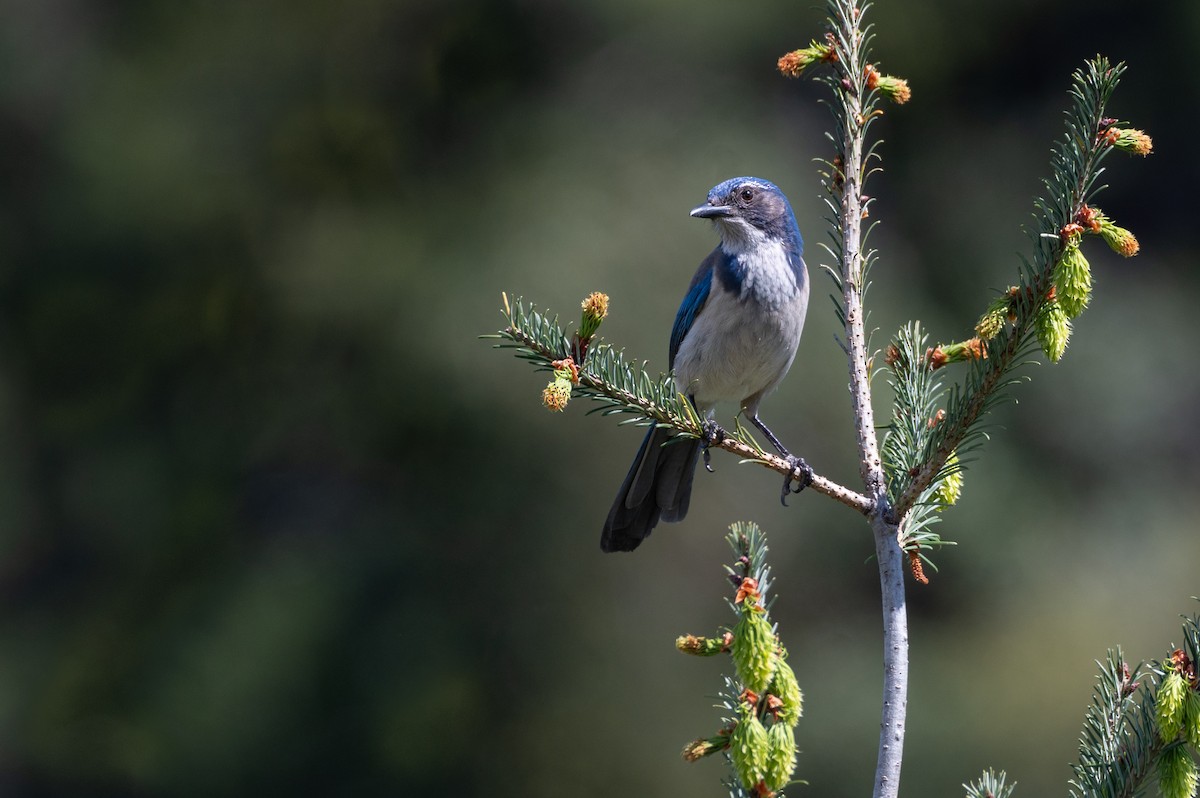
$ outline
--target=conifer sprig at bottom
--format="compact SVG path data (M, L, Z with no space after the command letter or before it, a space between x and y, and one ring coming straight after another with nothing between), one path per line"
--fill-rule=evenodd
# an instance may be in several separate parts
M793 670L787 661L787 652L769 618L767 591L770 586L770 569L766 562L767 546L765 535L755 523L734 523L726 537L736 559L725 569L735 592L728 603L738 619L733 628L709 639L692 635L680 636L675 643L680 651L701 657L729 653L736 673L725 677L719 705L726 713L719 731L711 737L697 739L683 748L683 757L692 762L718 752L725 753L735 777L727 783L734 798L782 796L782 790L791 783L798 758L794 730L802 713L802 694Z

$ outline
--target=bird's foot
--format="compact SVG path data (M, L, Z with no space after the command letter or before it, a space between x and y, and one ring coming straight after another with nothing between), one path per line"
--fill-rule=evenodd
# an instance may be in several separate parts
M710 446L719 445L726 439L726 432L714 421L710 419L705 421L701 431L701 439L703 450L704 467L711 473L715 470L711 467L710 456Z
M781 497L781 503L786 507L788 494L800 492L812 482L814 475L814 471L803 458L788 454L785 458L791 469L784 481ZM798 487L792 488L793 481L798 482Z

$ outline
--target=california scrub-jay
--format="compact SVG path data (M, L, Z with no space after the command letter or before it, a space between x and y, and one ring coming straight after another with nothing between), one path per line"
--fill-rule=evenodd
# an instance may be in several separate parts
M704 439L674 439L671 430L652 427L648 432L610 510L602 532L602 551L633 551L661 520L674 523L686 517L698 456L724 435L710 418L718 402L736 402L794 468L802 471L801 488L813 474L804 461L791 455L758 416L759 403L782 381L795 357L805 318L809 295L809 283L797 222L785 196L776 185L756 177L737 177L719 184L708 193L707 203L692 210L690 216L713 220L721 237L721 243L702 261L678 310L670 338L669 361L678 391L688 397L706 423ZM790 491L791 477L784 484L783 497Z

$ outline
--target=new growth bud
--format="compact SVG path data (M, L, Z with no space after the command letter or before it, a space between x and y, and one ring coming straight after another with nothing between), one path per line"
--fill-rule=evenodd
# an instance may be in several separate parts
M1138 254L1140 246L1135 236L1128 230L1112 224L1102 226L1101 232L1102 236L1111 249L1126 258L1132 257Z
M1055 298L1068 318L1075 318L1081 314L1090 301L1092 287L1090 265L1080 249L1080 235L1073 235L1068 239L1060 256L1054 267L1052 277L1056 289Z
M1105 141L1118 149L1135 154L1145 156L1153 150L1152 138L1140 129L1126 129L1111 127L1104 134Z
M1200 752L1200 690L1194 686L1188 690L1184 714L1184 733L1189 745Z
M743 785L750 790L763 779L769 752L769 743L767 731L758 717L753 706L743 703L740 710L740 717L730 737L729 756Z
M767 731L768 747L763 779L767 788L772 791L778 791L787 785L796 766L797 754L793 728L790 724L776 722Z
M733 631L733 639L730 649L739 679L748 689L756 693L763 693L769 684L775 669L776 643L770 622L765 618L755 598L748 597L741 603L740 618Z
M768 690L770 694L779 699L780 703L776 710L776 717L778 722L793 726L797 724L803 712L803 696L797 680L793 670L781 655L777 660L774 677Z
M686 744L682 751L682 757L685 761L694 762L704 757L713 753L717 750L707 739L699 739Z
M600 325L608 313L609 296L600 292L594 292L582 301L582 316L578 334L581 340L588 340L594 336Z
M1097 209L1096 214L1097 226L1096 230L1110 248L1115 252L1126 258L1135 256L1140 251L1140 245L1133 233L1128 230L1117 225Z
M979 338L984 341L989 341L1002 331L1007 320L1008 306L1008 297L1002 296L993 300L975 325L975 330Z
M935 370L951 363L973 360L987 359L988 355L986 346L979 336L964 341L950 344L941 344L927 351L926 358L931 368Z
M1187 682L1178 670L1170 670L1160 685L1155 697L1155 719L1161 740L1166 743L1174 741L1179 735L1183 728L1188 688Z
M593 292L581 302L582 314L579 326L573 337L572 346L572 352L577 360L577 365L582 366L585 362L591 342L608 312L609 296L600 292ZM578 382L578 376L577 371L572 382Z
M1191 798L1195 795L1198 781L1196 766L1186 747L1181 745L1173 745L1166 748L1160 756L1158 763L1159 789L1163 798Z
M793 728L801 718L803 697L794 672L787 662L787 650L780 644L766 610L766 541L755 523L734 523L726 538L734 552L734 563L725 567L726 575L736 591L729 605L739 618L733 629L713 638L685 635L676 639L676 647L687 654L708 655L729 651L736 673L725 677L726 689L721 693L722 705L736 714L715 737L697 739L683 747L682 758L691 762L723 750L733 767L742 789L735 792L755 798L772 798L791 781L797 757Z
M780 73L786 77L795 78L800 77L806 68L815 63L837 61L836 52L832 45L819 43L813 40L808 48L801 49L787 53L778 60L777 67Z
M873 90L877 89L887 98L898 104L903 104L911 100L911 91L905 79L881 74L873 65L868 64L865 68L865 75L867 88Z
M680 652L696 656L712 656L726 651L730 641L724 638L708 638L691 635L677 637L676 647Z
M1071 326L1067 315L1057 300L1048 300L1043 307L1037 319L1037 337L1042 350L1051 361L1057 363L1064 353L1071 333Z
M934 498L945 506L955 505L961 496L964 481L962 469L958 468L959 459L956 451L952 451L946 461L945 468L954 468L954 470L943 478L934 492Z
M727 748L730 743L730 737L728 731L711 738L703 738L693 741L685 746L682 751L682 758L689 762L693 762Z

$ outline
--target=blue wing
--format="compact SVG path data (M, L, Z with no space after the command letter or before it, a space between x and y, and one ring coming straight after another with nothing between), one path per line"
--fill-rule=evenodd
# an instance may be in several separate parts
M713 278L713 257L721 254L721 250L718 248L701 263L677 312L671 335L669 349L669 368L673 369L675 358L682 343L708 298L711 290Z

